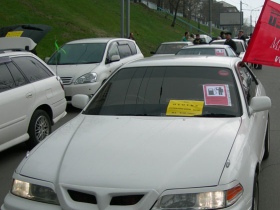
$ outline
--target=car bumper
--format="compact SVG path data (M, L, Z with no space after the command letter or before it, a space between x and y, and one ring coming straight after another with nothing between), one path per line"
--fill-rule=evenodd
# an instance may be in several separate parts
M52 118L54 125L57 122L67 114L68 113L64 110L66 110L67 102L65 98L63 98L63 99L53 104L52 103L53 116L53 120Z
M68 85L64 85L65 94L66 98L70 98L75 95L78 94L93 95L98 89L101 85L101 83L99 82L94 82L96 83L91 83L75 85L74 84Z
M33 201L15 196L9 192L6 196L4 202L5 203L1 206L1 210L39 210L37 209L44 210L62 210L62 206L55 205L39 202ZM227 208L224 208L224 210L251 210L251 201L249 202L242 199L242 196L234 205ZM96 210L100 209L95 205L91 205L79 204L72 209L78 209L82 207L86 210ZM129 207L125 206L127 210L137 210L138 208L137 209L134 205ZM118 209L120 208L115 206L111 206L107 209L112 210ZM143 199L146 200L148 199Z

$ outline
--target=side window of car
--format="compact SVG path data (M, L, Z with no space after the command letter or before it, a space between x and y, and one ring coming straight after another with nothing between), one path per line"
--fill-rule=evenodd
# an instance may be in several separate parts
M242 67L242 65L238 67L238 71L240 80L244 93L246 99L249 106L251 98L255 96L256 94L256 85L257 85L255 80L252 75L246 67L246 66L243 65Z
M115 42L113 42L109 47L107 59L111 60L109 59L114 55L119 55L118 46L119 45Z
M27 82L25 78L16 66L11 62L6 64L8 65L7 66L11 73L14 79L16 86L22 86L26 84L27 84Z
M137 51L135 43L131 41L128 41L128 44L131 50L132 54L133 55L137 54Z
M11 89L15 87L16 87L16 85L12 76L10 72L5 63L1 63L3 64L0 64L0 92L6 91Z
M33 57L17 57L12 59L15 64L16 64L18 68L20 68L26 77L30 82L35 82L49 77L53 75L46 67Z
M132 55L131 50L128 44L122 44L118 46L119 51L121 59L122 58L128 57Z

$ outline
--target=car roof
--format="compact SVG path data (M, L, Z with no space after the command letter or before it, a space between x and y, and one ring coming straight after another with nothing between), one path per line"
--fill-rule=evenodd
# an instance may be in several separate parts
M212 44L211 45L207 44L199 44L201 45L196 45L186 46L181 49L197 48L201 49L202 48L230 48L230 46L228 45Z
M124 38L88 38L84 39L74 40L67 43L67 44L71 44L86 43L108 43L110 41L115 41L113 40L120 41L127 41L130 39Z
M240 58L236 57L222 57L218 56L198 55L188 55L190 56L182 55L173 55L169 56L147 57L142 59L125 65L125 67L134 67L155 66L200 66L219 67L230 68L238 61L242 61Z
M29 55L34 56L34 54L28 51L19 51L15 50L17 51L11 50L0 50L0 57L15 56L22 56Z
M227 39L222 39L218 40L213 40L212 43L219 42L223 42ZM236 38L232 39L233 41L238 42L243 42L244 44L244 41L240 39L234 39Z
M161 43L161 45L164 44L184 44L193 43L189 41L174 41L172 42L165 42Z

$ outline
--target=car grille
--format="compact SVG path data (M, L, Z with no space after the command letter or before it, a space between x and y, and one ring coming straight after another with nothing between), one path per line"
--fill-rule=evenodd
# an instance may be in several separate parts
M134 205L138 203L144 195L142 194L140 195L130 195L118 196L112 197L111 202L110 200L110 205L119 206L123 206ZM95 196L95 195L90 194L82 192L80 192L72 190L68 190L69 196L70 194L71 199L77 202L87 203L92 204L97 204L97 200Z
M67 85L72 83L73 78L71 77L60 77L63 83L63 85Z

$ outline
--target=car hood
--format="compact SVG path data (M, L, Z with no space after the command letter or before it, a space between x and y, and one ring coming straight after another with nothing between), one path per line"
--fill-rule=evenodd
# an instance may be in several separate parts
M24 176L30 177L55 183L82 186L89 186L109 188L119 188L154 189L161 193L164 189L210 186L217 185L241 122L241 118L190 118L136 117L102 116L85 116L81 114L61 128L54 132L49 138L32 150L29 156L22 161L16 172Z
M58 76L63 77L72 77L75 79L76 79L81 76L92 71L93 70L98 66L101 64L99 63L95 63L91 64L83 64L65 65L49 65L49 66Z

